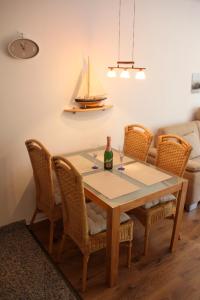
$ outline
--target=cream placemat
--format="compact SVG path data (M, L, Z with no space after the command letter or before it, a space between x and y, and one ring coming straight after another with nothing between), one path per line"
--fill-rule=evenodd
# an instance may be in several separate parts
M93 157L94 157L94 153L98 155L97 156L96 159L101 160L99 161L104 162L104 150L97 150L99 151L90 152L89 155ZM113 154L113 165L119 165L120 163L120 161L119 152L113 149L112 148ZM123 159L123 163L127 163L135 160L126 156L124 156Z
M74 155L72 156L66 156L66 160L67 158L77 170L81 173L89 172L93 170L92 167L95 164L89 160L85 158L80 155Z
M131 183L126 180L121 178L118 176L107 171L103 171L105 172L101 172L85 176L84 178L84 182L105 196L110 199L113 199L133 192L140 189L141 188Z
M125 168L124 173L130 177L135 179L145 184L146 185L151 185L168 179L173 177L163 172L145 165L138 162L135 162L135 163L128 165Z

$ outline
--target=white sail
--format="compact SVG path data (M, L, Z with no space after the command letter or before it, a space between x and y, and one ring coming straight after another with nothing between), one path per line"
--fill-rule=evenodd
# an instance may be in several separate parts
M81 84L77 94L77 97L75 98L82 99L105 99L106 97L105 91L104 90L102 86L96 76L94 70L89 61L89 59L88 58L88 62L84 64L82 72Z

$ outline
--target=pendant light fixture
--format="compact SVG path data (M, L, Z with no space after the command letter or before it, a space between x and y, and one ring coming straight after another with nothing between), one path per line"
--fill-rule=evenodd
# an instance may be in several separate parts
M119 0L119 27L118 46L118 59L117 64L116 66L108 67L108 71L107 76L111 78L117 77L117 75L116 71L121 71L120 74L120 78L126 78L126 79L130 78L130 72L128 71L137 71L134 78L142 80L146 78L145 73L146 68L142 67L135 67L134 56L135 36L135 19L136 5L135 0L133 0L133 13L132 40L131 59L132 60L126 61L121 61L121 14L122 0Z

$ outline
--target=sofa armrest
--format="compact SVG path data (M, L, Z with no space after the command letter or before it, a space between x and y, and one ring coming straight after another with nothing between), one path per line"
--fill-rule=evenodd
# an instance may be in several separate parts
M199 161L195 161L195 159L191 160L189 160L187 165L186 167L186 171L189 172L199 172L200 170L200 163Z

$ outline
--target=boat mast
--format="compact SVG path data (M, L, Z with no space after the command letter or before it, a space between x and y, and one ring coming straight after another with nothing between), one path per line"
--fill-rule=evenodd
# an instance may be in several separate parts
M90 65L89 56L88 56L87 71L87 96L90 96Z

